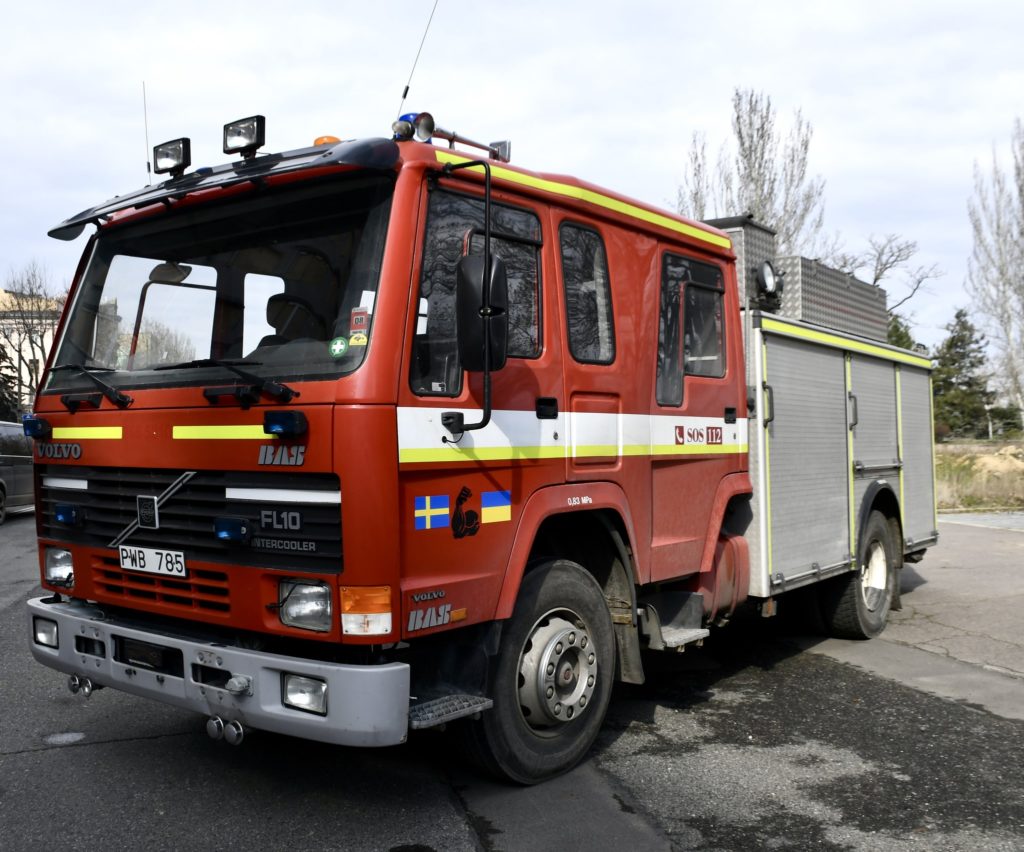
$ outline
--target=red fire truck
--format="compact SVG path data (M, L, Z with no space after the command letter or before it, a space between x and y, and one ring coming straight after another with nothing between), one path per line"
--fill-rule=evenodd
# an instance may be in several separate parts
M528 784L564 771L582 759L601 727L614 681L643 682L643 651L677 651L702 640L743 604L771 615L780 596L813 582L825 622L836 636L878 635L898 597L898 569L935 542L929 361L863 334L867 314L838 290L817 302L844 315L831 328L785 312L768 231L744 219L698 224L575 179L510 166L507 144L477 145L419 114L396 121L392 137L349 141L321 137L312 148L263 155L264 120L256 116L225 126L224 151L239 158L219 167L190 169L188 138L156 146L156 170L168 179L72 216L50 234L68 240L93 225L33 412L23 426L34 442L40 572L48 596L29 602L30 645L37 661L67 674L72 692L110 687L202 713L210 736L238 744L252 728L345 745L382 746L404 742L410 730L449 724L485 769Z

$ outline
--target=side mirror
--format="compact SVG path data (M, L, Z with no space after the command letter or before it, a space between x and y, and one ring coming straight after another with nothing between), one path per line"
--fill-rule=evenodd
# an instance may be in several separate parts
M484 270L484 257L480 255L467 255L460 260L457 267L456 316L458 351L463 368L470 371L500 370L506 362L508 325L507 282L505 266L501 258L492 255L489 279L489 290L487 304L484 298L485 279Z

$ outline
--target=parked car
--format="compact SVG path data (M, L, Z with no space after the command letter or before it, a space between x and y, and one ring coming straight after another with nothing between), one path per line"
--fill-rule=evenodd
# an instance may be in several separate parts
M32 509L33 504L32 447L29 439L24 435L21 424L17 423L0 421L0 525L5 521L8 512Z

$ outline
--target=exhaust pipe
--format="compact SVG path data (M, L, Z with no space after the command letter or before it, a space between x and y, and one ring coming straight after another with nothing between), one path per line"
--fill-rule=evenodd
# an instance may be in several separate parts
M78 675L71 674L68 679L67 684L69 691L73 694L77 694L81 688L82 685L81 680Z
M89 678L82 678L80 684L81 692L84 697L88 699L94 691L94 686L92 682Z
M224 737L226 741L233 746L237 746L241 744L245 735L245 730L240 722L236 720L229 721L224 729Z
M206 731L209 737L213 740L221 740L224 736L225 726L223 720L218 716L214 716L209 718L206 724Z

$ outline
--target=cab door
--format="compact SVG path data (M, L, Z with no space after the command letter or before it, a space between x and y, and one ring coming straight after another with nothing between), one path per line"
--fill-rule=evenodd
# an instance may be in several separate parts
M505 366L491 374L491 415L486 427L452 435L441 423L445 411L461 411L467 425L481 422L484 406L483 376L461 368L456 337L456 269L461 257L483 251L484 202L477 185L464 180L440 180L426 195L426 216L415 275L414 316L405 387L400 387L398 413L400 518L403 529L402 575L406 633L444 626L432 623L454 612L472 622L492 617L523 506L534 492L564 479L564 396L552 314L554 296L545 285L549 275L541 223L546 211L534 202L494 190L491 207L491 252L504 262L508 284L508 356ZM443 592L443 603L424 604L427 595Z
M656 379L651 420L651 508L652 518L651 581L659 581L699 571L715 498L721 479L736 469L741 440L732 374L740 366L727 359L725 284L723 265L672 251L663 251L661 257Z

